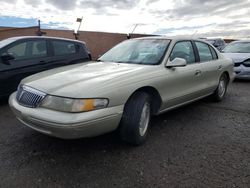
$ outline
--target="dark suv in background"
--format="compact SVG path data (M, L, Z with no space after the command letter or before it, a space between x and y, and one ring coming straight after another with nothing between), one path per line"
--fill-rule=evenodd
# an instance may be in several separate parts
M219 38L212 38L208 39L204 39L215 47L220 51L222 51L226 45L225 41L223 39Z
M7 39L0 41L0 97L9 95L11 93L16 90L19 83L22 79L30 75L46 70L62 66L79 63L91 60L91 56L84 42L79 41L60 38L50 37L35 37L16 37Z

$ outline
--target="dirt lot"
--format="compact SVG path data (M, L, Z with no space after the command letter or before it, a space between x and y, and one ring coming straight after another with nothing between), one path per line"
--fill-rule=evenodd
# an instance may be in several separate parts
M229 188L233 187L250 188L250 82L242 82L236 81L230 87L226 99L220 103L213 103L206 99L154 118L147 142L141 147L131 147L119 141L114 134L110 134L90 139L64 140L48 137L25 127L15 119L6 102L2 101L0 107L0 187L80 187L179 187L222 187Z

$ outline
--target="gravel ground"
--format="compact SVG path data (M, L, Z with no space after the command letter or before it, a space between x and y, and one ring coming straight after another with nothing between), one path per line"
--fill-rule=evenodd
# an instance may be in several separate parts
M213 103L206 99L153 118L147 142L139 147L132 147L121 142L114 133L88 139L64 140L49 137L36 132L24 126L15 119L8 106L6 100L2 100L0 106L0 187L54 187L138 187L196 187L200 188L207 187L222 187L229 188L233 187L250 188L250 82L237 81L232 84L224 101L220 103Z

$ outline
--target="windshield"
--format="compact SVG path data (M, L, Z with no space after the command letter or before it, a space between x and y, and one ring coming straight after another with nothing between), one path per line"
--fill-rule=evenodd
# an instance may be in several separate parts
M146 64L150 65L159 64L161 61L170 42L170 40L164 39L131 39L133 40L128 40L121 43L117 45L107 52L102 56L98 59L99 61L108 62L127 63L136 64Z
M226 46L223 50L222 52L227 53L250 53L250 42L234 42L236 43L231 43Z
M0 48L1 48L13 42L14 41L16 40L14 39L7 39L0 41Z

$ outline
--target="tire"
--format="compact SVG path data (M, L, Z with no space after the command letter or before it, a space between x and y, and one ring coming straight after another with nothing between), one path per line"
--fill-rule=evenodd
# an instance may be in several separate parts
M229 81L227 76L224 72L224 74L222 74L219 80L219 83L217 88L213 94L212 93L212 97L215 102L219 102L223 100L226 94L227 90L228 83Z
M147 93L141 92L137 92L131 97L125 105L125 106L122 118L120 124L119 129L119 133L122 140L130 144L135 145L140 145L145 142L150 122L151 114L151 108L150 97Z

